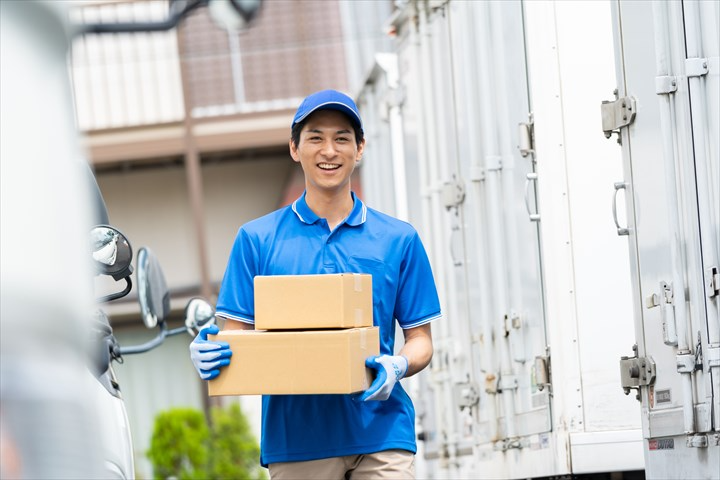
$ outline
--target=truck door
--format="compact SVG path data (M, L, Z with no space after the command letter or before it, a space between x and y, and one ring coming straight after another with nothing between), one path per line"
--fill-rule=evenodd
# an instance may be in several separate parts
M401 79L409 93L403 108L406 118L414 117L418 125L418 136L421 220L433 251L434 269L444 304L445 317L433 331L436 347L432 370L438 383L429 387L436 392L433 423L422 426L441 442L426 441L427 449L457 455L470 452L473 442L485 444L490 451L520 448L520 437L551 430L548 390L537 377L536 357L547 357L537 209L535 197L535 163L531 149L525 142L531 129L521 2L450 2L437 9L420 10L415 40L400 48ZM522 123L525 136L521 140L518 125Z
M617 100L603 104L605 121L615 114L615 122L605 123L606 135L617 130L623 145L624 179L615 186L625 191L628 226L617 231L629 236L633 277L636 293L636 355L620 362L625 391L638 386L642 405L647 477L706 478L717 475L720 459L718 443L720 378L720 325L718 305L720 243L720 132L718 38L720 6L717 2L618 2L614 3L615 38L618 78Z

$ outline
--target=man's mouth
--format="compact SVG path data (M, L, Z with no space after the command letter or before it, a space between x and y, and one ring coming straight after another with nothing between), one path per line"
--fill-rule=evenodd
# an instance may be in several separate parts
M317 165L319 166L318 167L324 170L334 170L340 168L340 165L336 164L325 163L321 163Z

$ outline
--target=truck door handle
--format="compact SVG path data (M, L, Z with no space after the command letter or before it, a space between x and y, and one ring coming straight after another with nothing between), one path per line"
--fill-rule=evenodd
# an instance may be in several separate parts
M620 236L629 235L629 228L620 226L618 221L617 212L617 195L619 190L626 190L627 184L624 182L617 182L613 185L615 190L614 192L612 204L612 211L614 220L617 230L617 234Z
M540 220L540 217L539 213L532 213L530 208L529 187L531 182L537 183L538 174L534 172L531 172L526 175L525 192L525 197L524 195L526 209L529 215L530 221L536 222Z

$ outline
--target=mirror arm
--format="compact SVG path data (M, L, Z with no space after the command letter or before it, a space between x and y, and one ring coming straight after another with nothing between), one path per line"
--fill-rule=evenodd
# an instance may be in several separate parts
M120 292L114 293L97 299L97 302L102 303L121 298L127 295L131 291L132 287L132 282L129 276L125 278L126 282L126 286L124 290Z
M160 323L160 331L156 337L149 341L140 345L132 346L125 347L121 346L119 351L120 355L143 353L153 349L158 346L162 344L166 336L168 336L168 332L167 327L165 323Z
M184 326L180 327L178 327L174 329L167 331L166 336L171 336L183 333L187 333L188 332L188 328Z
M201 6L207 5L209 0L196 0L195 2L188 5L181 11L172 13L166 20L155 22L100 23L86 24L79 24L77 35L93 34L116 33L149 32L158 32L167 31L177 26L183 17L184 17L193 10Z
M168 330L166 325L163 321L160 326L161 330L157 336L151 340L141 345L131 346L125 347L121 346L118 353L121 355L143 353L153 349L158 346L161 345L166 337L188 332L187 326L179 327L174 329Z

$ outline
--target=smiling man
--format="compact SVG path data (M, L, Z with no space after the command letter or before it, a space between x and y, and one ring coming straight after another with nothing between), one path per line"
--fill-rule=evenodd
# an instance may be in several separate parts
M366 359L366 365L377 371L376 379L363 395L263 395L261 463L269 468L272 479L414 478L414 455L416 451L413 403L398 381L424 369L429 363L433 352L430 322L440 317L440 306L428 258L418 235L411 225L367 207L351 190L351 176L363 153L365 144L361 118L353 99L333 89L308 95L297 110L291 128L290 155L303 168L306 192L291 205L243 225L236 237L218 298L217 315L226 319L224 329L254 329L254 299L253 280L256 275L287 275L343 273L365 273L373 276L373 318L380 331L380 355ZM208 329L199 334L190 346L191 357L202 379L209 380L219 374L219 369L229 364L232 355L227 344L207 341ZM396 324L402 329L406 342L396 354L394 344Z

